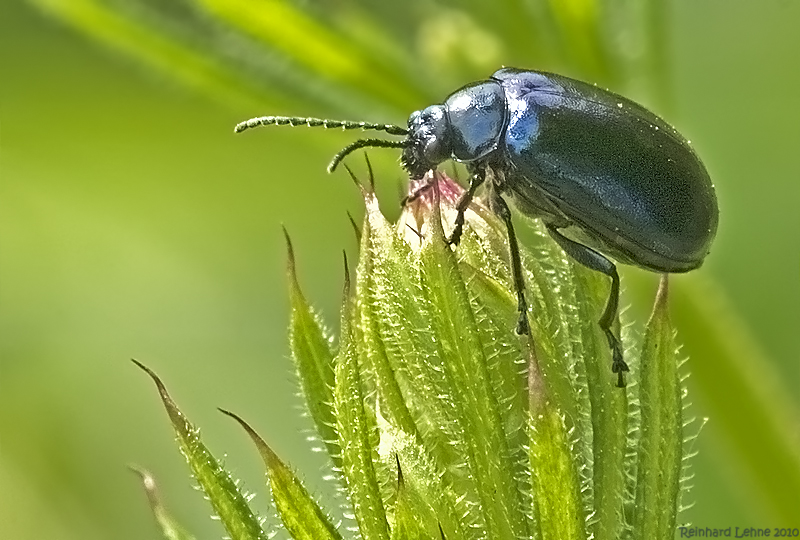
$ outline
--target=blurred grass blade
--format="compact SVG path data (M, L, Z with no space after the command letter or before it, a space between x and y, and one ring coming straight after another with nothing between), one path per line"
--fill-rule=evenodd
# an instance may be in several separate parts
M251 108L268 103L276 104L287 101L284 97L265 88L254 86L247 77L237 74L214 60L213 55L207 54L188 43L181 42L177 37L159 29L152 21L140 20L116 6L100 0L28 0L48 14L62 20L114 50L129 56L189 86L227 102Z
M130 466L130 469L140 477L152 511L155 518L161 530L165 540L195 540L195 538L168 513L161 501L154 478L147 470L134 466Z
M150 376L156 385L178 439L181 450L192 470L194 476L207 496L213 508L232 540L267 540L268 536L262 529L258 520L248 506L246 497L242 494L228 472L224 469L203 444L199 437L199 430L193 426L178 408L169 395L164 385L154 372L136 360L132 361Z
M476 484L489 538L515 538L527 535L527 520L521 509L520 493L511 473L514 469L498 404L493 392L475 320L463 279L460 275L454 254L445 241L441 223L441 213L437 202L431 217L431 225L420 253L424 289L428 296L431 318L430 325L439 339L438 345L457 416L467 444L467 464Z
M632 523L637 538L671 538L675 535L682 464L683 427L682 412L682 388L678 372L678 353L674 338L674 331L669 319L667 306L668 292L668 278L663 274L652 315L645 329L639 366L641 415L637 459L637 475L634 513Z
M318 433L332 461L335 470L341 470L341 451L339 446L333 402L334 371L333 366L334 354L321 323L312 311L302 292L297 278L295 257L291 241L288 234L284 228L288 259L287 269L289 281L291 314L290 331L290 347L307 406Z
M573 75L614 87L626 64L641 65L651 72L648 59L664 51L643 37L633 44L615 39L619 35L643 34L642 27L660 29L661 11L649 5L638 11L618 2L608 4L599 0L539 1L504 0L503 6L474 0L466 4L451 1L436 7L420 2L399 14L361 2L338 3L333 6L297 4L288 0L197 0L165 3L142 0L27 0L41 9L106 45L225 102L255 108L255 104L278 110L300 107L321 115L320 106L329 109L327 114L371 116L389 121L438 99L462 83L484 77L502 64L559 71L571 67ZM634 58L630 50L646 50ZM660 69L664 62L657 62L652 69ZM659 92L665 85L654 85Z
M286 110L299 106L307 110L320 111L320 107L345 115L379 114L384 118L395 111L382 96L373 96L357 86L346 86L330 81L324 84L322 74L290 62L266 43L260 42L244 34L241 28L231 27L223 20L209 16L189 4L146 2L142 0L111 1L105 0L27 0L47 14L66 23L111 49L134 59L142 64L226 104L251 110L266 109ZM405 114L409 109L405 106L399 109Z
M262 458L267 469L267 475L274 503L286 529L294 540L341 540L341 536L326 514L313 499L297 477L280 459L259 435L243 420L236 414L220 409L220 411L236 420L247 433L255 444Z
M580 66L582 72L595 77L606 76L611 73L611 66L608 60L605 45L602 41L599 22L602 3L596 0L549 0L549 6L561 36L562 46L567 52L571 60L570 64Z
M329 26L315 20L308 12L285 0L264 0L257 2L250 0L196 0L210 13L278 51L283 55L312 72L326 79L372 95L376 99L384 101L401 110L413 110L420 99L415 88L407 84L405 79L383 69L370 60L368 50L351 44L344 36L338 34Z
M334 402L338 424L339 439L342 450L343 473L348 485L350 498L363 540L389 540L389 527L373 463L373 450L368 419L366 413L357 354L351 328L350 284L347 277L345 287L342 311L339 351L335 360L335 377Z
M645 13L643 19L642 29L645 52L641 57L645 64L646 79L649 83L648 90L662 111L673 111L673 99L670 55L672 44L671 40L670 23L671 11L668 3L658 0L646 0L643 8Z

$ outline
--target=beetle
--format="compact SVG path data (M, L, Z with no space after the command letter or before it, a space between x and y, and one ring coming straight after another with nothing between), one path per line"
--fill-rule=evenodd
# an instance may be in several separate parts
M618 375L617 386L624 387L623 373L629 370L623 358L622 347L611 328L618 311L620 279L613 261L663 273L682 273L698 268L708 253L718 225L718 204L709 174L688 141L657 115L623 96L571 78L547 72L502 68L485 80L470 83L450 94L443 102L412 113L405 128L396 125L277 116L255 118L236 125L236 133L260 125L283 125L372 130L405 136L404 140L359 139L337 153L327 168L331 173L348 154L363 147L402 148L401 163L412 179L420 179L448 159L464 163L470 174L470 184L457 205L457 216L449 244L458 244L463 229L464 215L477 190L489 177L488 190L491 206L505 224L508 234L514 287L516 291L519 315L516 330L520 335L529 333L522 267L510 209L503 196L509 196L522 213L542 220L549 234L570 258L611 278L611 290L599 323L612 351L612 372Z

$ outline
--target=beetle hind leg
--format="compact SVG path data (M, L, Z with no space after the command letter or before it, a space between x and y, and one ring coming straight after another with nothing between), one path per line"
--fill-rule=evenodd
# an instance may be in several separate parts
M618 308L620 283L618 272L614 264L604 256L590 248L567 238L558 232L557 228L548 224L547 228L550 235L569 256L579 263L588 268L602 273L609 276L612 280L610 293L602 316L599 320L599 325L605 334L612 352L612 372L618 375L617 386L621 388L625 386L623 373L629 371L629 366L624 362L622 347L620 342L613 332L611 327L616 317Z
M511 212L507 204L500 194L497 190L491 190L492 196L492 207L496 214L502 219L506 226L508 233L512 267L512 277L517 295L519 316L516 329L516 333L520 335L525 335L530 334L530 327L527 314L528 309L524 293L525 286L522 269L520 253L513 225Z

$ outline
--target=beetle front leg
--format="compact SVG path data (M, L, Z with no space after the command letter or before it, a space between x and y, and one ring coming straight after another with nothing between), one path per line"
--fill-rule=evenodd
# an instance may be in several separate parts
M414 202L420 198L426 193L431 190L434 185L434 181L432 181L424 184L413 190L409 194L402 198L400 204L401 208L405 208L408 205Z
M477 189L482 185L485 180L486 174L485 169L479 167L472 175L469 188L462 196L458 202L456 207L457 211L454 228L448 240L448 245L458 245L463 231L463 227L465 220L465 213L471 202Z
M500 194L497 190L491 190L492 194L492 207L495 213L502 219L506 226L508 234L512 269L512 277L517 295L519 317L516 329L516 333L520 335L530 334L530 328L527 313L527 303L524 294L525 286L519 249L513 225L511 212L507 204Z
M619 340L614 334L611 328L617 313L619 297L620 280L615 265L601 254L588 247L567 238L561 234L551 224L546 227L550 235L569 256L582 265L611 277L612 281L611 289L604 312L599 321L599 325L605 334L612 352L612 372L618 375L618 387L625 387L623 372L628 372L629 368L623 359L622 347Z

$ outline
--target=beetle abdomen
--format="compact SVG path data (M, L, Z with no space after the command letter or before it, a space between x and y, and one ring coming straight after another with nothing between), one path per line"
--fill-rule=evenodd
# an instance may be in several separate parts
M620 96L565 77L541 73L506 69L494 74L506 89L510 117L505 136L510 170L506 171L507 187L518 197L525 199L538 192L544 192L552 203L573 222L605 246L611 246L628 261L652 270L672 272L689 270L701 265L716 232L718 209L709 174L686 140L664 121L642 107Z

